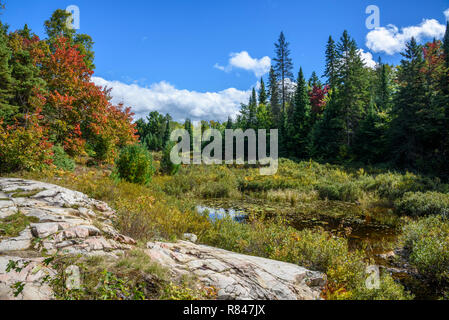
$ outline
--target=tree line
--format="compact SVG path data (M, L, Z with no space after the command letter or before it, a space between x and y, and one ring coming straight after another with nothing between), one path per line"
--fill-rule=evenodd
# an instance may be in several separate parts
M219 129L279 129L280 156L300 160L314 159L318 161L345 164L384 166L442 176L448 179L449 173L447 163L449 159L449 28L447 28L443 41L435 40L421 45L413 38L407 43L400 64L396 66L383 63L380 59L375 68L369 68L364 63L354 39L345 30L337 43L330 35L326 44L324 82L313 72L311 78L306 80L301 67L293 80L293 66L288 42L282 32L275 46L275 57L268 78L268 85L261 79L258 93L254 87L247 104L243 104L236 120L231 119L221 124L213 121L211 126L203 122L201 126ZM184 127L191 126L189 119Z

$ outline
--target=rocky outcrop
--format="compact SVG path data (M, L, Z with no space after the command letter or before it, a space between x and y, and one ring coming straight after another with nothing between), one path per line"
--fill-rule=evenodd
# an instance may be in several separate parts
M219 299L234 300L319 300L322 289L326 282L326 277L322 273L310 271L297 265L251 256L239 254L207 246L194 244L190 242L181 241L177 243L148 243L146 252L152 259L164 266L169 267L174 274L195 275L202 283L217 288Z
M90 198L84 194L54 185L40 182L7 178L0 178L0 222L6 218L19 214L33 220L16 237L10 237L0 234L0 300L9 299L51 300L53 295L50 287L42 280L55 275L55 271L43 263L43 257L50 254L91 256L104 255L114 258L122 253L135 247L135 240L120 234L114 229L113 224L115 213L107 204ZM320 292L325 283L325 275L291 264L261 258L242 255L215 248L193 244L197 239L195 235L186 234L184 238L192 242L182 241L175 243L149 243L145 251L153 260L170 269L174 276L188 274L196 276L204 285L216 288L219 299L319 299ZM21 263L24 267L20 270L7 270L10 261ZM15 297L12 287L16 283L24 284L23 290Z

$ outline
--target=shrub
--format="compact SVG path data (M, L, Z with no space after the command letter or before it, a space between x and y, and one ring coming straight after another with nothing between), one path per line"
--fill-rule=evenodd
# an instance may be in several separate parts
M74 160L67 155L64 150L60 145L57 145L53 147L53 163L56 167L65 171L73 172L75 168L75 164Z
M167 144L165 148L164 147L162 159L160 164L160 168L161 172L162 172L169 175L173 175L177 174L180 168L179 164L177 165L172 162L170 158L171 154L171 151L175 145L176 144L172 142Z
M326 182L318 184L316 187L317 190L321 199L337 200L342 201L350 202L354 202L360 199L363 193L360 187L354 182L350 181L345 183L338 183Z
M119 178L127 181L132 183L141 184L147 184L150 182L151 178L154 173L151 154L147 151L145 147L139 144L127 146L123 148L116 162L116 168Z
M439 216L431 216L409 224L404 227L404 231L401 239L408 254L408 259L412 265L416 267L421 274L434 281L447 284L449 283L449 221Z
M395 202L395 206L398 213L414 216L441 215L445 215L445 216L449 214L449 195L436 192L429 192L423 193L419 192L415 193L411 192L408 192L400 199Z
M14 172L23 170L28 171L39 170L43 169L52 163L52 144L45 138L43 128L37 125L32 124L27 128L16 126L9 126L5 129L0 120L0 172Z

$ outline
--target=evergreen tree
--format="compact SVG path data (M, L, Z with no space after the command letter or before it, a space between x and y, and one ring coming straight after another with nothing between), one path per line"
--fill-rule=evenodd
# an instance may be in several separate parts
M28 48L23 44L25 39L29 39L33 36L30 29L25 25L24 29L20 30L10 35L11 41L21 45L16 45L12 53L11 66L11 74L14 80L14 86L12 104L20 107L20 113L23 115L28 115L30 111L34 111L30 99L34 93L32 91L43 89L46 85L44 80L40 76L40 71L38 67L35 63Z
M190 150L193 151L193 139L194 141L193 132L193 125L190 119L187 118L184 124L184 129L189 133L190 139Z
M401 60L398 75L398 80L401 85L395 98L394 105L392 112L393 117L390 131L392 156L396 163L402 167L411 168L415 169L422 158L423 147L420 135L419 129L423 122L420 112L425 109L429 102L426 92L425 81L425 77L421 70L426 66L423 57L422 48L413 37L410 42L407 43L405 51L402 55L405 58Z
M293 77L292 69L293 71L293 64L290 55L289 43L286 40L282 31L277 43L275 43L275 49L276 56L273 60L275 63L274 69L280 79L281 83L281 94L280 96L281 100L282 112L285 113L286 111L286 106L288 98L288 94L286 84L286 80L289 79L291 80Z
M291 114L288 120L288 149L289 155L293 156L299 159L303 159L308 156L308 152L307 148L309 144L308 140L310 128L310 112L311 108L307 85L302 68L300 68L297 81L297 85L291 109L292 109Z
M226 127L225 128L229 130L233 129L234 128L234 124L231 116L228 116L228 119L226 123Z
M267 103L267 95L264 80L263 82L263 78L261 78L260 82L259 99L259 104L262 105L266 105Z
M273 67L271 67L269 75L269 86L270 106L273 119L273 124L274 128L280 128L281 120L281 114L279 94L278 79L278 78Z
M382 62L379 58L379 62L376 68L375 89L375 100L376 106L378 111L388 111L391 107L392 94L391 83L391 79L390 77L391 71L388 65L382 63Z
M325 57L326 55L326 63L324 76L328 77L327 78L327 81L331 88L333 88L335 84L338 68L336 47L335 42L331 36L330 35L327 43Z
M322 84L317 75L315 71L313 71L311 76L308 82L308 85L310 89L313 89L315 87L321 87L322 85Z
M387 160L386 156L387 152L386 148L388 143L387 136L389 121L388 115L384 112L378 112L372 102L368 108L366 116L361 122L354 142L353 151L358 160L362 161L363 163L372 164L383 162Z
M337 47L337 58L339 62L339 66L337 74L335 87L337 91L334 97L338 105L340 106L345 123L345 134L346 136L345 143L348 149L351 147L358 124L370 102L370 96L367 70L361 58L355 41L351 39L347 31L345 30Z
M0 119L8 119L12 116L18 111L18 107L11 105L11 101L13 97L13 91L14 81L11 74L12 72L10 65L11 54L11 50L8 46L8 41L6 32L4 31L5 29L2 23L0 21Z

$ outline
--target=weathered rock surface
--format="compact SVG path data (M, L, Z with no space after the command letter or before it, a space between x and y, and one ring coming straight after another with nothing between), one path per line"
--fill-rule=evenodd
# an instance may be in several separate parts
M42 281L45 277L54 275L55 271L43 264L43 254L58 254L105 255L114 258L127 250L134 248L136 241L117 232L111 223L116 213L106 204L90 198L81 193L57 186L40 182L8 178L0 178L0 220L18 213L39 219L37 223L31 223L16 238L8 238L0 234L0 300L11 299L43 300L52 299L53 295L51 288ZM323 274L305 269L296 265L238 254L219 249L195 244L191 242L181 241L177 243L149 243L146 252L153 260L170 269L174 276L186 274L195 275L203 284L217 288L219 299L317 299L326 280ZM19 261L27 266L18 273L13 271L6 272L9 261ZM23 291L16 298L11 286L19 282L25 284ZM195 242L197 237L191 234L186 234L185 239Z
M148 243L146 252L152 259L169 268L176 274L192 274L198 277L204 284L214 287L218 290L218 299L257 300L312 300L319 299L322 289L326 282L326 276L318 272L313 272L296 265L267 259L259 257L248 256L189 242L181 241L177 243Z

